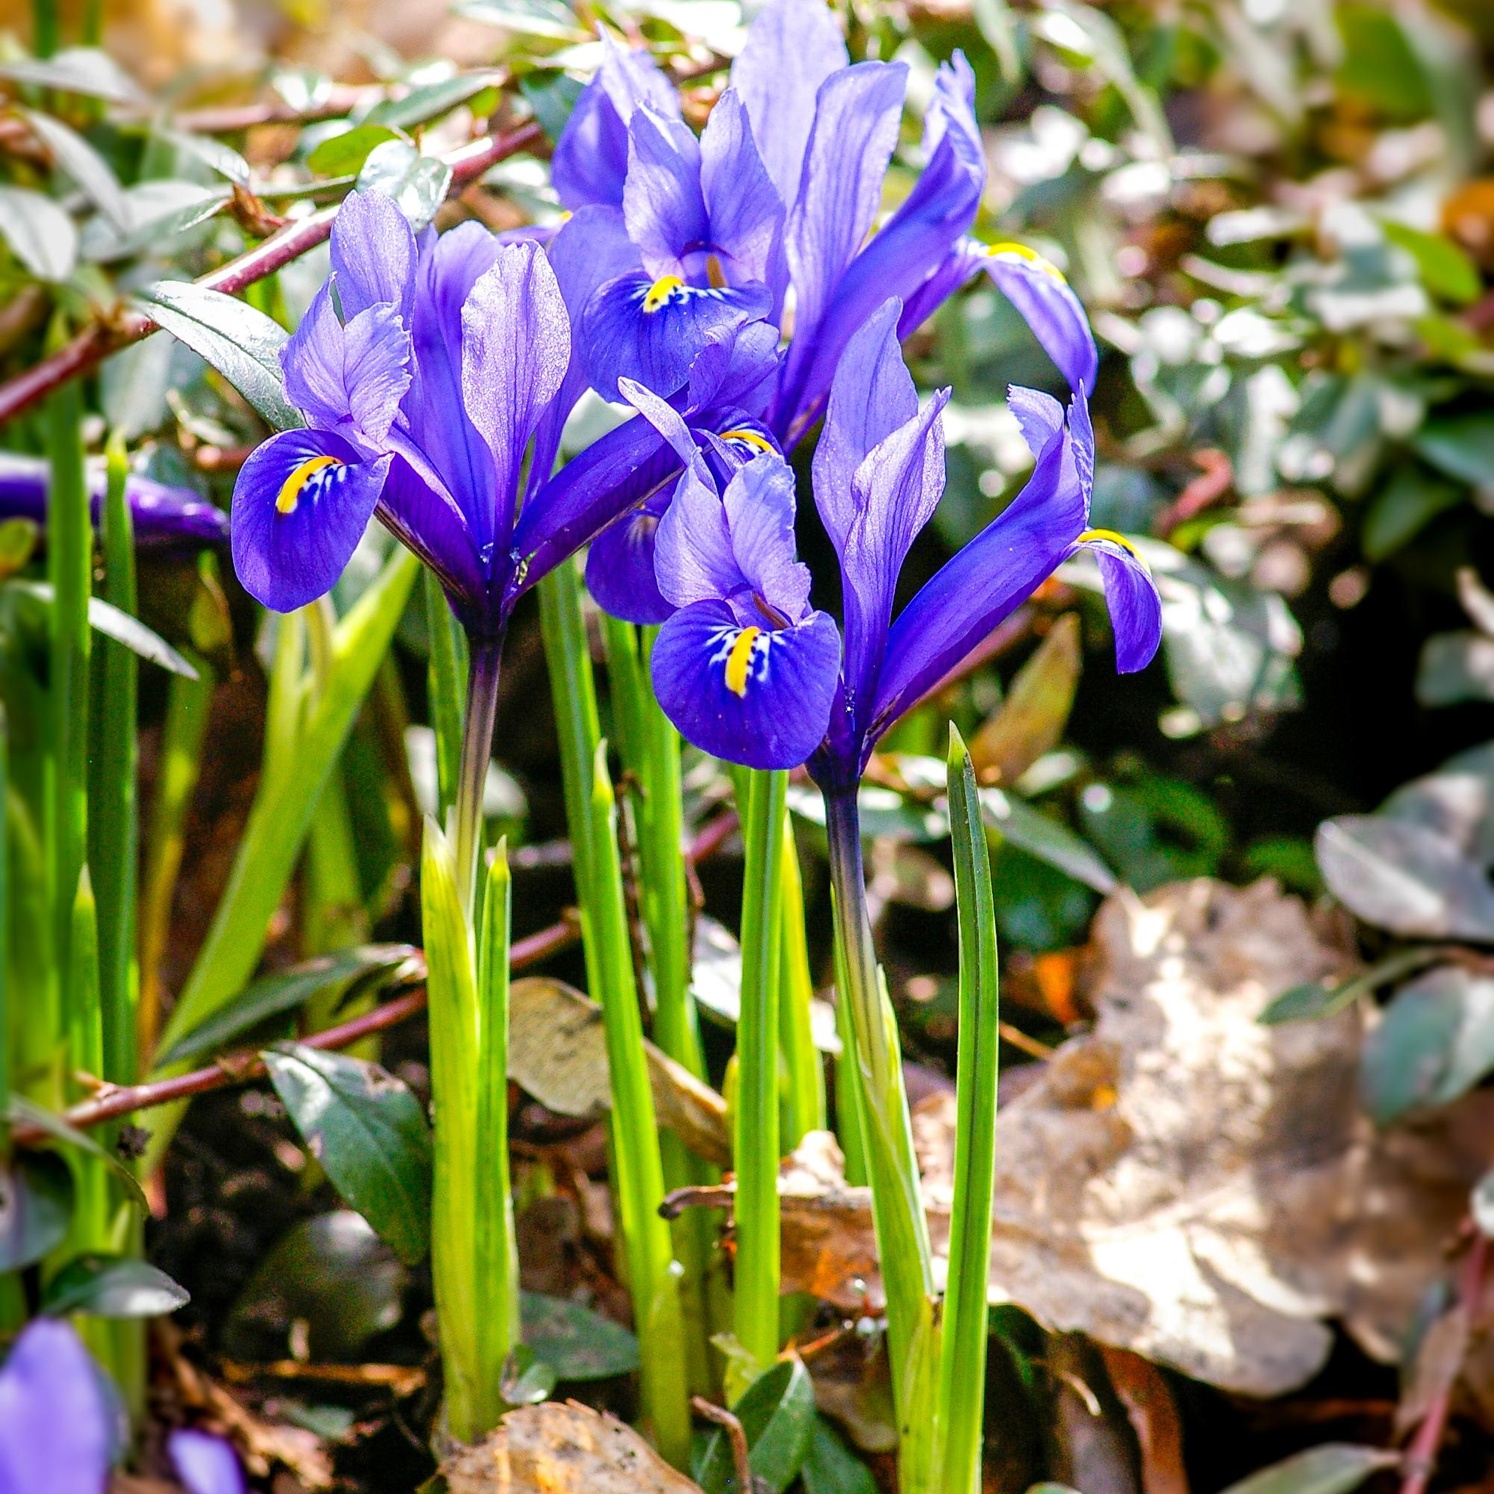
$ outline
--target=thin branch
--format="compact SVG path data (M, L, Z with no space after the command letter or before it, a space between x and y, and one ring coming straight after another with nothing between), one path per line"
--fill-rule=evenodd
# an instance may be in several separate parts
M0 386L0 426L62 385L90 370L105 358L158 330L155 322L141 312L122 308L106 320L91 324L57 352ZM196 284L232 295L273 274L329 238L337 208L332 205L291 224L256 247L198 280ZM453 172L450 196L508 157L537 145L544 139L539 123L531 121L513 130L481 138L444 155Z
M750 1467L750 1452L747 1438L741 1421L729 1411L710 1402L700 1395L693 1395L691 1399L691 1409L699 1416L723 1428L726 1432L732 1449L737 1488L747 1494L756 1487Z

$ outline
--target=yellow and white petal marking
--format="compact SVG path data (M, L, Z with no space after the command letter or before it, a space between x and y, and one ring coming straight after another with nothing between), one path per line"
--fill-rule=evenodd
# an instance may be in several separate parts
M770 441L760 433L749 429L735 429L721 433L721 439L726 443L739 442L761 453L773 453L775 449Z
M676 298L677 293L685 289L683 280L678 275L664 275L655 280L646 292L642 302L642 310L648 314L655 314Z
M279 490L275 505L277 512L282 515L289 515L295 511L302 491L317 473L329 467L344 465L337 458L326 455L318 455L302 462L286 477Z
M1029 247L1015 242L1008 241L989 246L985 250L987 257L1016 259L1030 264L1035 268L1050 276L1061 284L1067 283L1064 275L1053 263Z
M763 630L755 626L750 626L740 631L726 653L724 675L727 688L739 698L746 698L749 676L758 637L763 636Z

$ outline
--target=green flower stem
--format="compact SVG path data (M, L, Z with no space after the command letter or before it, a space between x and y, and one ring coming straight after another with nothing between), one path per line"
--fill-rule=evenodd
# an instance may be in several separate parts
M866 903L857 799L854 790L825 793L829 858L842 1001L847 1005L859 1086L860 1114L880 1261L887 1301L888 1341L894 1398L900 1432L899 1469L903 1494L926 1494L930 1490L933 1426L926 1417L927 1400L936 1388L937 1347L931 1255L917 1169L895 1017L876 958Z
M658 705L647 678L653 629L642 629L604 614L602 621L615 728L621 759L637 790L631 795L638 861L639 902L647 937L647 966L654 988L653 1038L660 1048L698 1078L706 1078L695 1003L691 992L688 905L684 860L679 736ZM709 1346L712 1329L709 1285L718 1221L714 1210L688 1209L670 1224L683 1274L680 1290L686 1325L684 1349L689 1358L690 1388L708 1396L714 1393ZM719 1182L718 1169L693 1155L671 1131L660 1138L665 1184L668 1189Z
M479 1350L485 1394L495 1401L502 1383L504 1365L520 1341L519 1269L510 1176L508 1133L508 1079L511 889L506 840L500 840L486 876L478 945L477 985L479 1008L476 1208L477 1212L476 1269L479 1302L484 1307L479 1320Z
M104 1078L116 1084L132 1084L139 1078L135 1028L139 978L134 946L138 836L136 798L138 657L120 643L104 642L95 669L96 690L95 743L89 788L89 864L97 903L100 995L104 1041ZM105 564L104 599L127 614L137 611L133 526L125 489L127 470L123 443L110 439L102 527Z
M48 503L48 578L55 594L50 616L49 702L51 711L51 765L44 840L50 851L49 891L52 904L53 977L58 982L59 1008L65 1030L91 1016L75 1013L71 974L74 901L87 850L88 711L90 635L87 613L91 584L93 529L84 470L81 387L74 382L53 393L48 402L48 451L51 475Z
M502 636L495 639L471 642L468 681L456 801L456 860L459 890L469 922L473 922L473 908L478 872L484 852L484 792L491 756L501 666Z
M999 1040L999 975L995 913L988 851L972 761L956 728L951 722L948 767L949 806L953 835L960 949L956 1124L949 1268L942 1316L938 1408L942 1446L942 1489L947 1494L979 1494L988 1327L988 1285L994 1179Z
M780 1154L779 1095L779 995L783 833L787 779L785 772L754 772L750 776L743 826L746 850L741 928L742 982L737 1037L738 1079L734 1134L736 1252L735 1275L735 1333L739 1343L753 1361L753 1377L771 1367L779 1348L780 1225L777 1183Z
M453 616L437 577L427 569L423 577L423 598L429 638L428 684L429 710L436 746L439 823L445 824L446 816L456 804L464 720L466 714L465 681L468 665L466 635Z
M599 743L594 761L591 805L592 897L587 919L603 980L597 989L603 1010L613 1101L610 1117L615 1190L641 1356L641 1399L661 1453L677 1467L687 1467L690 1449L687 1361L681 1350L683 1327L678 1278L669 1227L657 1212L665 1194L658 1129L647 1065L616 837L616 802L606 764L605 743Z
M780 1040L787 1076L786 1130L780 1142L785 1153L792 1151L808 1131L824 1129L827 1122L823 1063L813 1041L812 1020L813 983L808 954L802 881L790 814L784 809L780 859L779 1014Z

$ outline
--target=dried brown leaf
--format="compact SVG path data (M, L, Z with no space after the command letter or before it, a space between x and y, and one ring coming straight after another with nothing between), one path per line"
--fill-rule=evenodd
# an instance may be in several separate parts
M1099 1348L1109 1379L1130 1421L1140 1451L1142 1494L1188 1494L1189 1484L1183 1460L1182 1429L1178 1408L1165 1378L1152 1362L1132 1352L1103 1345Z
M1011 785L1035 761L1058 744L1072 709L1082 666L1079 616L1071 612L1059 617L1036 652L1020 670L1000 707L980 728L969 745L972 759L981 782Z
M500 1426L479 1444L459 1450L441 1466L450 1494L700 1494L699 1486L673 1469L632 1429L610 1416L575 1402L548 1402L510 1412Z

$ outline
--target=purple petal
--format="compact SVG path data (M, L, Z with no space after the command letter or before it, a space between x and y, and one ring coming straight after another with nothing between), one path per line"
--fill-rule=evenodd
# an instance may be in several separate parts
M774 378L780 365L777 327L758 321L710 335L690 366L688 385L688 409L699 412L712 406L732 405L754 416L763 415L773 391Z
M45 1318L34 1320L20 1333L0 1374L0 1494L104 1494L115 1443L115 1418L98 1371L74 1329L66 1323Z
M663 625L653 647L651 670L656 695L665 713L687 739L708 753L755 768L791 768L805 761L823 740L839 676L840 640L830 616L816 611L796 626L778 631L739 626L729 608L718 602L702 602L675 613Z
M1022 245L1002 244L988 251L984 266L991 280L1013 303L1073 391L1089 395L1093 392L1098 362L1097 349L1082 305L1057 268Z
M297 330L281 352L288 397L320 428L338 431L375 447L384 441L399 412L400 403L411 383L412 342L398 311L392 304L375 304L357 313L345 326L340 323L332 303L333 282L326 283L317 294Z
M795 532L795 481L793 471L777 452L767 452L752 459L732 477L719 503L725 514L735 564L750 586L755 599L760 599L790 623L798 623L807 612L811 585L810 569L797 559Z
M727 515L719 496L705 479L703 463L695 462L684 472L659 523L655 546L655 569L659 592L675 607L685 607L704 600L723 600L750 585L735 556Z
M770 0L750 26L745 45L731 69L731 84L743 100L761 157L785 207L796 201L807 143L813 125L817 91L828 77L848 64L848 53L831 9L819 0Z
M231 542L234 567L246 590L270 609L287 613L324 595L335 583L360 540L381 493L392 456L368 462L352 445L330 432L305 430L280 433L255 449L241 469L236 482L231 513Z
M415 279L416 246L410 225L389 194L377 192L354 192L345 199L334 221L331 237L331 255L344 317L350 320L373 305L391 304L407 317Z
M570 324L560 289L545 253L534 244L501 247L492 267L477 281L462 308L463 366L462 389L468 417L492 454L496 507L489 530L476 532L479 547L490 543L501 553L508 549L525 450L548 405L560 390L570 357Z
M458 613L472 628L481 630L491 600L488 595L488 574L464 515L450 498L434 489L398 455L390 462L376 512L383 525L437 575Z
M137 546L196 547L222 544L228 541L228 515L189 488L168 486L143 475L131 473L126 478L126 494L132 513ZM46 459L0 451L0 520L24 518L42 527L46 526L50 468ZM106 482L105 472L91 464L88 474L93 522L97 525Z
M1022 386L1009 386L1007 404L1016 418L1025 441L1034 458L1038 457L1064 424L1064 408L1052 395Z
M1101 573L1115 640L1117 670L1121 673L1136 673L1150 663L1160 645L1162 628L1160 595L1146 565L1122 537L1101 531L1089 531L1080 538L1079 545L1095 554Z
M832 385L827 415L813 462L813 481L817 507L838 552L842 550L856 510L853 494L854 476L868 452L918 413L918 401L913 381L905 366L897 334L899 302L888 301L850 340Z
M973 109L973 74L960 53L941 69L926 124L925 143L930 157L910 195L864 248L844 265L844 272L813 320L813 340L809 356L795 376L795 421L810 417L828 388L849 338L888 297L911 297L945 259L976 218L985 179L984 155Z
M582 92L553 152L552 181L563 206L574 212L591 203L621 207L628 164L628 128L634 111L640 103L667 117L680 116L676 92L645 51L625 51L604 35L604 58L597 74Z
M1069 553L1086 526L1087 498L1082 472L1093 458L1077 449L1091 439L1087 420L1072 419L1081 407L1076 400L1069 428L1055 435L1040 454L1032 476L1011 505L935 574L898 616L889 635L874 708L867 718L866 751L880 733L973 650L1042 583Z
M623 378L618 381L618 391L623 400L634 407L659 433L679 458L683 465L688 466L696 460L698 452L694 439L684 418L669 402L634 380Z
M168 1436L168 1451L177 1475L190 1494L245 1494L246 1486L241 1466L232 1447L224 1438L194 1429L177 1429Z
M728 89L713 108L700 141L700 183L709 222L709 244L728 283L785 281L786 273L782 243L785 209L755 145L746 110L736 91Z
M666 275L685 276L691 273L687 258L691 251L709 243L711 235L701 188L701 148L695 137L682 121L665 119L642 107L634 113L629 129L629 160L623 207L629 237L638 249L650 279Z
M603 610L620 619L642 625L654 625L664 622L676 609L659 592L655 576L655 541L660 518L670 498L667 489L624 515L592 541L587 554L585 580L592 597Z
M887 639L898 576L911 544L935 510L945 485L942 411L950 391L938 391L928 406L873 449L859 467L854 484L857 513L841 555L845 613L845 673L855 701L870 701L876 689Z
M985 268L986 258L985 246L969 239L962 239L951 248L940 262L906 298L898 329L899 339L905 339L923 325L945 302Z
M795 334L784 379L796 409L802 407L796 392L814 357L818 330L849 264L862 246L880 205L883 179L897 138L907 74L904 64L864 63L836 72L821 85L799 191L788 219L786 237L788 263L796 293Z
M673 394L686 383L696 356L714 339L729 337L744 324L759 319L769 311L772 297L764 286L719 289L688 286L671 276L651 283L646 275L625 275L610 282L597 292L583 314L580 335L587 352L593 387L605 398L615 398L620 378L631 378L664 397Z

